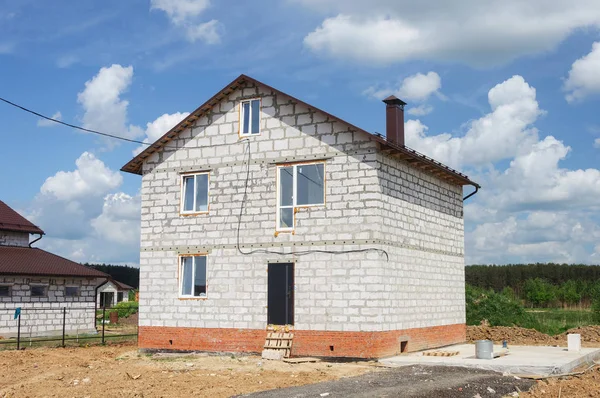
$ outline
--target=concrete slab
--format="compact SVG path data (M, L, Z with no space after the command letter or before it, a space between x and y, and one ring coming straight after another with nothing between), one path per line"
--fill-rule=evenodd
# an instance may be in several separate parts
M514 375L523 374L543 376L567 373L580 366L593 363L594 360L600 359L600 348L583 348L578 352L569 352L565 347L533 346L510 346L506 355L491 360L475 359L475 344L460 344L430 351L458 351L459 355L446 357L442 356L425 356L422 352L406 354L399 356L379 360L379 362L385 365L394 367L418 364L423 365L432 365L459 366L490 370ZM507 351L498 346L494 346L494 352Z

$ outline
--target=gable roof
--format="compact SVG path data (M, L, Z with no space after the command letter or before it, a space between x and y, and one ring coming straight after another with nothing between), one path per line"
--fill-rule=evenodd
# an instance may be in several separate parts
M34 234L45 234L42 230L26 219L2 201L0 201L0 230L18 232L26 232Z
M134 290L135 288L119 281L113 279L112 281L113 281L119 290Z
M186 129L191 126L214 106L243 84L247 82L262 86L274 92L288 97L300 104L313 109L326 115L332 119L344 123L359 132L366 134L372 139L381 144L383 151L410 163L414 167L420 168L441 178L458 185L471 185L480 188L478 184L472 181L465 175L439 162L408 147L391 142L381 135L375 135L316 107L294 97L248 76L242 74L226 86L179 123L121 168L122 171L141 175L143 162L150 156L162 148Z
M118 291L122 291L135 290L135 288L124 283L120 282L116 280L111 277L105 281L105 282L98 286L98 288L99 288L107 284L111 284L115 286L115 287Z
M14 246L0 246L0 275L4 275L8 274L15 275L58 276L95 277L106 278L110 276L102 272L37 248L22 247Z

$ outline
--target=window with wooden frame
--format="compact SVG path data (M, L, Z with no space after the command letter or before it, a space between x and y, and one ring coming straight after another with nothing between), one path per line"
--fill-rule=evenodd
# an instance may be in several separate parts
M295 217L296 209L300 207L307 207L325 205L325 183L324 162L317 162L315 163L308 163L285 165L281 165L277 167L278 176L277 227L277 231L293 231L295 224Z
M0 285L0 297L11 297L11 286L9 285Z
M198 172L200 173L187 174L181 175L181 214L186 215L192 214L207 213L209 208L209 172Z
M180 256L179 275L179 294L180 298L206 298L207 294L207 255L184 255Z
M260 134L260 106L261 102L260 99L251 99L247 100L240 101L240 136L247 136L256 135Z

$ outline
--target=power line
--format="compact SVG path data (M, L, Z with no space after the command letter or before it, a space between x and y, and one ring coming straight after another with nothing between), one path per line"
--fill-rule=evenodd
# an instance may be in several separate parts
M75 129L107 137L149 146L154 145L151 143L145 142L137 140L106 133L98 131L67 123L39 113L23 106L19 105L1 97L0 96L0 100L10 105L37 116L50 121L69 127Z

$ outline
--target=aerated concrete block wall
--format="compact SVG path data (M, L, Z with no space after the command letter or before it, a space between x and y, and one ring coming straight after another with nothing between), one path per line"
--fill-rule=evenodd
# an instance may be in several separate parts
M376 248L376 244L352 244L352 240L364 242L373 239L380 220L376 204L380 197L377 175L375 143L345 125L303 106L296 104L288 97L251 86L234 92L207 116L198 120L195 127L181 134L178 140L169 144L181 149L168 148L145 162L142 186L141 260L140 275L140 326L207 327L264 329L267 322L267 267L269 262L296 261L295 311L297 328L341 330L374 330L381 327L372 308L358 308L381 284L380 254L373 252L338 255L316 254L301 257L266 254L242 255L236 248L239 211L242 203L249 157L250 161L250 177L239 234L241 245L256 245L242 249L249 252L261 243L276 251L307 250L301 246L289 247L291 243L313 243L312 249L329 250ZM325 158L326 190L326 205L300 209L296 216L295 234L283 233L276 236L276 163L308 161ZM207 272L208 287L206 300L179 300L178 295L178 254L208 251ZM209 214L180 217L181 171L210 171ZM238 135L239 99L260 97L262 102L261 134L242 141ZM200 250L192 246L206 246Z
M462 187L450 184L436 177L409 166L404 162L382 154L379 158L379 177L382 189L382 222L380 232L389 242L390 263L384 264L384 276L389 304L384 318L386 327L395 330L465 323L464 258L464 236Z
M4 231L0 231L0 246L14 246L27 247L29 244L29 233L20 232Z
M298 330L347 331L366 332L464 322L464 309L456 306L458 296L450 298L451 306L439 296L462 289L454 269L462 260L461 227L456 200L460 188L444 186L439 206L453 209L453 216L403 197L407 189L418 189L417 197L422 198L421 183L436 184L431 177L416 173L410 187L384 188L386 173L381 171L386 161L377 152L378 144L363 133L265 88L250 85L235 91L160 152L150 156L143 166L140 277L140 327L149 327L265 329L267 321L267 267L269 262L295 262L295 325ZM275 234L277 201L276 164L325 159L326 205L299 210L294 233ZM203 299L178 299L178 255L207 252L207 297ZM209 213L192 216L180 216L181 172L210 171ZM242 141L238 135L239 100L261 97L261 134ZM263 249L279 251L385 249L391 259L376 251L335 254L314 253L304 256L265 254L242 255L237 249L238 218L245 188L248 159L251 167L239 237L244 251ZM449 277L435 281L448 266L447 261L452 264ZM392 194L389 189L397 189L403 193Z
M14 318L15 308L21 307L21 337L52 335L62 333L63 317L62 308L67 307L66 322L66 330L68 334L95 333L95 288L102 281L97 279L77 278L54 278L19 276L9 277L4 275L0 279L0 285L10 286L10 297L0 297L0 337L13 336L17 334L17 322ZM31 285L47 285L47 297L31 297ZM76 297L65 297L65 286L78 286L80 295Z

